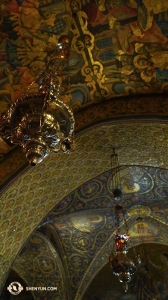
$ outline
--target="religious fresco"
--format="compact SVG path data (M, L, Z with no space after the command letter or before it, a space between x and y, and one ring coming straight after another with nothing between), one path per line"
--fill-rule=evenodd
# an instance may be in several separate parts
M167 16L168 4L163 1L156 3L156 1L138 1L134 0L130 1L118 0L120 1L98 1L97 7L95 2L85 4L82 8L85 12L87 16L89 31L94 34L95 42L95 47L93 50L93 58L96 57L103 67L104 82L104 86L107 87L110 94L123 94L151 92L152 87L157 91L161 91L166 90L167 66L166 58L167 52Z
M37 91L39 83L37 79L40 73L45 69L60 35L68 34L71 41L71 54L69 60L69 65L71 81L72 105L75 113L88 106L113 98L126 96L167 93L168 87L167 81L168 41L168 5L165 0L158 1L152 0L149 4L149 0L98 0L46 0L2 0L0 6L0 114L4 114L13 102L24 93ZM0 139L0 159L4 158L8 152L12 149L10 145ZM66 91L68 83L65 77L62 82L62 90ZM68 103L70 99L66 96L64 100Z
M1 50L0 75L1 114L5 112L9 105L23 93L37 90L38 85L35 81L40 73L45 67L56 44L60 35L67 34L71 37L71 55L69 61L71 75L73 102L75 110L91 102L96 102L108 99L117 95L160 92L167 91L168 28L168 4L163 0L158 3L154 0L150 3L146 0L120 0L116 1L106 0L99 1L79 0L51 0L47 1L41 0L22 1L16 0L5 0L0 4L1 18L0 22L1 34L0 52Z
M138 192L139 194L143 194L149 192L153 187L153 178L150 176L151 175L144 170L139 167L130 167L128 168L124 168L119 172L119 176L122 187L123 194L132 194ZM112 174L109 179L108 182L109 189L112 181L112 177L114 178L114 182L116 179L115 179L117 175L118 174Z
M157 227L152 224L148 222L149 223L145 222L141 222L140 224L138 223L139 224L134 224L129 230L131 237L132 238L139 238L141 235L141 238L145 237L148 236L146 237L151 237L155 236L159 234L159 231Z
M150 215L149 205L151 205L152 211L155 211L155 215L159 214L157 205L163 208L164 199L166 200L168 194L168 190L167 186L168 182L167 177L167 170L158 169L150 167L132 166L122 166L119 171L121 182L121 186L123 193L123 205L127 210L128 216L137 215L137 217L139 213L145 215ZM72 213L91 209L108 208L112 207L113 209L115 204L112 200L112 190L111 184L112 176L116 176L115 169L102 174L102 175L87 182L76 190L73 194L69 194L66 198L61 201L57 206L50 214L47 218L52 219L59 215ZM144 205L145 209L143 210L139 205ZM136 205L137 211L136 210L132 205ZM156 207L152 209L152 205ZM102 219L100 217L99 221ZM167 209L165 206L165 210Z
M83 232L89 232L97 230L104 227L105 219L105 217L103 215L99 214L95 214L94 216L93 212L91 215L87 214L85 215L81 215L75 216L70 219L70 223L74 226L73 227Z

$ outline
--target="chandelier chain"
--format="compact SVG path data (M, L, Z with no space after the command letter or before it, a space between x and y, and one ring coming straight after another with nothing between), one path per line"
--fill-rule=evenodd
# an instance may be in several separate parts
M136 270L137 267L140 263L140 258L137 254L133 260L127 256L128 248L128 242L130 239L129 230L127 222L125 213L121 204L122 200L122 192L121 185L120 170L118 156L115 152L114 147L111 156L111 180L113 197L113 201L116 202L114 214L115 214L115 221L114 223L116 228L114 237L115 251L112 251L109 257L109 260L112 268L115 275L119 276L119 281L122 282L126 293L128 289L128 284L130 281L132 276ZM124 228L124 233L123 231Z

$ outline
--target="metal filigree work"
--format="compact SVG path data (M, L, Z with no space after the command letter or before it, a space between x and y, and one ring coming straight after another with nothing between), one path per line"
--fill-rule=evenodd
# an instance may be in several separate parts
M1 121L1 136L6 139L10 139L10 142L22 146L30 165L34 166L39 163L51 152L57 153L60 150L67 153L75 148L73 137L74 133L74 124L75 124L73 112L69 106L63 102L60 93L60 85L58 73L60 65L62 67L69 56L69 40L67 36L62 36L51 59L48 67L49 71L44 77L41 82L37 93L29 93L16 100L10 108L6 116L3 117Z
M123 283L125 291L129 290L128 289L128 283L130 282L131 278L131 277L135 272L137 268L141 261L139 255L136 256L134 260L130 259L127 255L127 243L130 237L125 234L121 235L120 234L116 234L115 236L115 240L116 252L111 252L109 259L111 266L113 270L113 274L117 275L119 277L119 281Z

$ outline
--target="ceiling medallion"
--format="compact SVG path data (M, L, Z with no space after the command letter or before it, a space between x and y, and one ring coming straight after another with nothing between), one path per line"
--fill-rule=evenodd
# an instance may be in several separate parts
M64 95L61 95L60 88L61 90L60 76L66 76L64 71L68 65L68 59L70 52L70 44L68 36L61 36L58 41L58 44L45 69L42 74L38 74L41 79L37 93L26 93L16 100L12 105L5 116L3 116L0 122L0 129L2 138L9 139L11 143L21 145L30 165L34 166L39 163L52 152L57 153L61 150L67 154L75 148L74 135L74 125L75 123L73 111L64 101Z
M113 274L117 275L119 277L119 281L122 282L126 293L128 289L128 284L131 280L131 276L136 272L137 267L141 262L139 255L136 255L135 259L133 260L127 256L128 249L127 247L129 239L130 241L130 236L128 230L128 228L124 214L122 206L118 202L115 207L115 221L116 231L114 237L115 245L115 249L111 253L109 257L110 264L112 268L113 272ZM113 148L113 153L111 157L112 161L112 166L113 172L118 172L117 179L116 181L116 176L113 176L112 177L112 182L113 178L115 177L115 182L113 182L112 183L113 191L113 197L115 201L121 201L122 197L121 183L120 181L119 174L119 170L118 155L116 154L114 149ZM122 228L124 230L121 230L121 226Z

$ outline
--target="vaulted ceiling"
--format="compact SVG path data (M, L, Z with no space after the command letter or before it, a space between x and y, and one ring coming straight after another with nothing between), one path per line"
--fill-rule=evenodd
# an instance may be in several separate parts
M139 242L136 231L136 218L139 213L143 217L145 230L143 237L150 260L149 264L152 272L166 272L168 239L167 234L168 161L168 129L167 125L168 105L167 89L168 49L168 5L165 1L107 0L98 1L82 0L63 1L59 0L23 0L3 0L0 4L0 111L3 116L14 101L23 93L29 93L38 89L37 83L31 84L45 67L52 51L60 35L68 34L71 40L71 52L69 61L72 97L72 105L76 120L75 132L76 150L69 155L63 153L53 154L48 157L40 164L33 168L29 166L21 149L0 138L1 210L0 249L1 266L0 283L2 291L2 299L10 299L10 293L6 290L11 281L17 281L26 286L58 286L58 292L35 292L31 294L32 299L78 300L83 299L99 300L112 299L119 300L141 296L142 300L147 296L144 291L148 290L149 299L156 295L155 290L151 291L149 286L137 291L131 288L127 297L119 286L116 290L116 281L111 273L113 285L103 283L100 290L95 291L94 281L89 291L89 285L100 269L106 275L108 258L113 243L114 223L114 204L110 188L111 168L110 156L112 147L116 148L119 158L123 192L123 205L132 237L132 246L136 246ZM166 283L158 274L155 280L158 296L165 300L167 296L165 291ZM65 78L61 83L64 90L68 89L68 82ZM26 294L21 293L17 297L24 298ZM158 243L163 245L158 247L153 246ZM154 252L159 260L155 261ZM67 104L70 99L65 97ZM153 243L147 248L147 243ZM145 281L140 286L145 286Z

